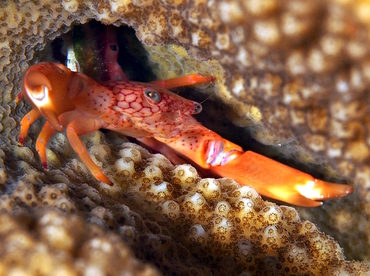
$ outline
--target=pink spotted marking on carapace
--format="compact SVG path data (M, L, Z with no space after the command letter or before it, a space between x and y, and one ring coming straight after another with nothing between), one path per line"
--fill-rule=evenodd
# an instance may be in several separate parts
M117 103L111 108L118 112L121 112L130 117L133 123L142 129L151 133L156 136L166 137L170 138L177 134L187 122L187 118L200 112L202 108L199 103L185 99L165 89L152 84L142 83L127 81L110 81L102 84L106 87L110 89L115 97Z

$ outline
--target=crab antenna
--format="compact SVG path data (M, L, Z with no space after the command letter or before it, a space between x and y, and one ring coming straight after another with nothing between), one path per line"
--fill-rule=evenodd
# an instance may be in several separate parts
M214 90L210 95L201 102L200 103L201 105L208 100L214 95L215 95L215 94Z

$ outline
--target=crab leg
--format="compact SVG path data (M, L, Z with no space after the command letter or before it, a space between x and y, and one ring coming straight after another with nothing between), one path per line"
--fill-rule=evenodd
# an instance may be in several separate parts
M155 150L159 152L168 158L173 164L177 164L178 165L186 163L186 160L182 158L171 148L166 145L167 144L162 143L155 139L151 137L145 137L143 138L137 138L137 140L144 144L147 147L151 149Z
M112 182L105 176L101 170L93 161L84 145L78 136L85 134L95 131L102 127L101 121L96 119L83 117L76 117L71 123L69 123L66 130L68 139L72 147L97 180L101 181L109 185L112 185Z
M211 76L205 76L197 74L191 74L184 76L170 79L153 81L151 83L164 88L169 89L179 87L186 86L203 83L209 83L216 80L216 78Z
M49 169L48 168L47 165L46 146L50 138L52 137L56 130L53 128L51 124L47 121L44 125L37 139L36 144L36 149L40 157L41 162L45 170Z
M35 108L33 109L25 115L21 121L21 127L19 137L19 145L23 146L24 140L27 135L30 125L34 123L41 115L41 112L37 109Z
M285 165L259 154L250 151L244 152L240 146L234 144L215 133L204 127L198 123L190 122L188 126L179 136L172 139L167 139L155 138L160 141L203 168L207 169L221 177L226 177L234 179L242 185L251 186L256 189L259 193L265 196L297 205L309 207L318 207L323 203L315 200L325 200L344 196L353 192L352 186L327 182L316 179L310 175Z
M24 95L22 91L20 92L19 93L16 97L15 99L15 103L18 104L18 102L24 98Z

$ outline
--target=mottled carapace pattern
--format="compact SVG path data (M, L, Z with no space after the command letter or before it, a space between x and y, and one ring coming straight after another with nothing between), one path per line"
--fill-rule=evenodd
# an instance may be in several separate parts
M177 135L188 122L186 121L188 116L197 113L196 108L200 106L198 103L188 100L182 98L177 95L155 85L130 82L111 81L103 84L111 90L116 100L115 106L110 108L118 112L122 112L128 115L132 122L133 130L123 130L118 132L139 138L146 134L141 132L145 131L147 136L154 134L164 138L171 138ZM158 102L154 102L144 93L155 93ZM109 128L117 131L118 127L112 126ZM137 128L137 134L134 132Z
M326 233L335 237L344 248L347 258L369 261L370 164L368 110L369 78L369 2L364 0L266 1L177 1L73 1L1 1L0 6L0 63L1 117L0 161L1 207L8 214L1 217L2 268L13 269L17 266L38 274L46 274L54 256L65 258L56 262L68 266L71 272L78 271L72 263L76 255L89 264L90 247L79 251L83 234L74 236L73 224L55 216L60 231L49 231L53 225L42 219L39 229L27 221L40 221L42 215L37 206L52 205L69 213L77 211L87 222L85 228L97 223L109 233L115 228L141 259L155 263L163 274L182 271L186 274L210 274L211 270L238 273L242 271L271 271L282 274L339 275L343 273L368 273L368 267L362 263L346 261L338 244L318 230L312 223L300 221L297 211L289 207L277 207L261 200L253 190L243 191L226 181L199 180L193 168L186 166L171 168L162 157L147 155L142 160L137 156L144 151L133 146L112 147L101 139L101 131L90 135L86 141L90 153L107 173L124 182L126 186L111 190L90 188L95 183L75 157L63 134L57 134L47 154L51 164L49 173L43 171L32 145L40 129L39 123L34 126L24 148L18 146L19 121L29 109L27 104L13 102L20 89L22 72L41 59L46 43L71 29L70 24L82 24L93 18L106 24L124 24L134 28L138 37L150 50L152 60L159 61L158 72L169 72L172 77L193 72L207 75L215 68L218 81L217 95L232 106L239 115L232 120L239 124L254 123L254 137L265 143L287 145L285 154L317 165L330 175L344 176L354 184L355 194L346 199L334 201L317 210L300 210L300 215L312 219ZM114 240L94 240L94 248L111 248L100 245L117 244ZM40 254L34 242L39 242L56 254ZM28 237L23 244L17 243L16 255L11 254L15 237ZM32 263L39 264L40 260L44 265L41 273ZM66 233L60 243L54 233ZM117 197L128 192L125 204ZM112 136L113 144L122 138ZM102 270L109 267L99 264Z

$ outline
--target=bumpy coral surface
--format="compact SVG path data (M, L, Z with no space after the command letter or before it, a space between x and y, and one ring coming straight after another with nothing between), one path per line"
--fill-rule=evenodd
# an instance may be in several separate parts
M135 274L156 273L143 262L153 262L161 273L206 274L235 274L239 273L336 275L370 271L364 263L345 261L342 249L333 239L318 230L314 223L300 220L300 216L308 217L323 230L336 238L349 259L369 261L369 192L370 179L368 115L369 53L369 3L365 1L280 1L276 0L222 1L74 1L8 1L0 3L0 103L0 171L2 222L0 232L2 243L0 274L12 269L37 274L46 274L53 268L66 272L100 271L108 273L125 269ZM113 188L97 183L75 157L63 134L57 134L51 143L48 153L50 172L43 172L34 148L34 142L41 125L33 125L23 148L17 145L19 120L29 109L28 105L14 101L19 90L22 72L42 58L42 51L47 43L69 30L72 24L82 24L93 18L106 24L128 25L134 28L138 38L150 49L152 60L160 62L158 75L168 70L175 75L190 71L211 72L218 76L217 96L233 107L238 116L232 120L240 125L251 125L254 137L265 144L278 145L283 155L322 168L319 172L334 177L342 177L354 185L356 193L344 199L330 202L314 210L300 210L300 215L292 208L265 202L250 187L241 188L230 180L200 179L194 169L188 165L174 167L163 157L150 154L138 146L121 142L120 138L108 133L108 142L103 141L100 131L84 139L95 160L115 182ZM18 255L35 261L25 263ZM204 68L191 59L205 62ZM115 265L108 267L106 262L113 259ZM75 231L79 224L85 232ZM40 259L46 267L39 268Z
M12 215L5 212L0 213L0 219L1 223L0 236L2 246L0 252L2 259L0 266L0 275L100 275L114 274L118 271L127 275L160 275L156 269L149 265L145 265L140 261L136 259L133 253L120 236L109 233L102 228L85 222L75 215L68 215L60 211L40 208L30 213L17 212ZM49 193L47 198L39 201L40 205L48 201L53 200L53 196L60 198L61 190L45 188L43 192ZM2 206L8 200L8 204L16 204L12 199L2 199Z
M195 169L189 165L174 166L160 154L152 155L136 144L124 143L116 137L111 138L109 144L102 140L100 131L88 136L88 147L96 162L104 163L106 171L115 184L111 187L95 181L81 164L73 158L69 159L66 170L52 170L45 176L36 171L30 172L13 183L11 191L1 196L0 206L2 210L0 236L2 240L1 263L4 272L23 271L28 273L46 275L54 271L81 273L99 272L108 274L127 271L139 275L153 273L153 269L139 262L126 247L131 246L138 258L154 263L161 272L167 275L236 275L243 272L258 275L269 273L276 275L298 274L325 275L336 275L370 270L364 263L345 261L342 249L332 238L319 231L312 222L302 221L294 208L266 202L250 187L241 187L231 179L200 179ZM55 184L43 185L46 179ZM56 151L59 146L67 146L62 143L51 150ZM53 210L52 206L64 212ZM81 219L73 213L80 214ZM25 257L16 260L20 255ZM85 181L96 187L89 186Z

